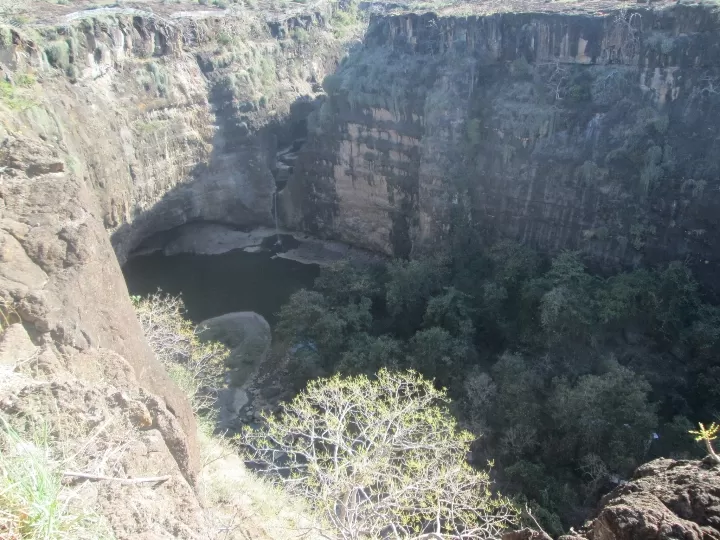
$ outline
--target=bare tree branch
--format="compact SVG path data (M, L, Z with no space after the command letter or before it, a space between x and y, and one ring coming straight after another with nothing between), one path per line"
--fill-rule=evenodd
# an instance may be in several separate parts
M151 477L127 478L110 477L108 476L71 471L65 471L61 474L66 477L74 477L99 481L111 481L123 484L155 483L165 482L171 479L170 475Z
M396 374L383 370L373 380L363 377L344 379L336 377L311 383L305 393L286 405L281 416L266 417L267 425L257 430L247 429L237 438L252 465L291 492L304 498L335 527L340 538L351 540L369 537L416 539L479 539L496 537L516 522L518 512L508 500L491 494L491 483L486 472L473 470L464 460L465 452L473 436L459 431L447 408L448 396L415 373Z

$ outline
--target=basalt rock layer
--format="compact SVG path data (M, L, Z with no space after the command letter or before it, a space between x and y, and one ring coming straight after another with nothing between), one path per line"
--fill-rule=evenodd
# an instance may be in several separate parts
M686 258L706 281L718 268L720 249L717 238L720 160L717 147L720 113L720 75L717 52L720 45L720 13L715 7L656 3L648 7L600 3L581 4L571 13L562 13L559 2L499 7L492 3L444 10L454 14L408 13L374 16L362 45L358 45L324 84L328 97L311 121L308 141L301 152L294 175L281 197L284 219L290 225L394 255L407 256L425 243L441 240L454 220L471 220L488 234L514 238L546 252L579 248L603 268ZM514 13L477 13L484 9L515 9Z
M605 496L600 502L597 517L587 522L580 531L562 536L558 540L657 540L673 538L681 538L687 540L720 540L720 466L714 460L696 461L679 461L667 459L657 459L638 468L632 479L624 483ZM505 534L502 540L551 540L550 536L540 530L524 529Z

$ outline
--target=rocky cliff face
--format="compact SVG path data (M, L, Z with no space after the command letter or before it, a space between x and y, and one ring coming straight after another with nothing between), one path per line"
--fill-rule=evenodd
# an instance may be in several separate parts
M343 46L330 29L331 7L319 5L316 10L269 20L253 15L220 11L163 16L130 9L103 9L71 14L52 24L0 28L0 205L0 313L3 323L22 323L35 375L40 381L81 380L85 386L110 384L142 398L155 409L150 423L163 440L164 450L191 486L197 477L198 461L195 422L190 406L148 349L130 303L119 265L147 235L195 220L220 221L240 226L272 222L271 208L275 185L273 170L276 149L300 129L318 86L313 82L335 67ZM13 412L22 395L2 405L4 410ZM21 357L7 359L25 365Z
M720 538L720 467L714 460L696 461L678 461L667 459L658 459L639 467L633 478L606 495L600 502L597 517L587 522L581 530L572 534L561 536L558 540L656 540L674 538L690 540L714 540ZM548 535L538 530L525 529L504 534L503 540L551 540Z
M307 103L314 97L313 82L334 68L342 47L325 25L333 12L328 9L271 23L240 15L208 14L171 20L132 10L110 9L90 12L61 27L41 27L36 34L14 33L3 59L11 71L30 70L39 76L41 84L33 86L33 100L8 132L14 133L23 122L50 142L71 173L85 179L96 198L102 223L111 233L115 250L121 262L145 236L194 220L217 221L241 226L272 223L272 199L275 188L272 167L280 133L286 135L295 117L303 118L302 106L290 106L301 95ZM303 43L293 38L292 31L305 33Z
M713 461L701 462L679 461L660 459L641 466L636 472L632 480L604 497L600 504L601 509L597 517L585 527L582 536L593 540L682 538L707 540L720 538L720 467Z
M718 10L711 7L655 4L655 9L618 10L616 5L593 4L566 15L553 3L532 6L531 12L443 16L430 13L374 17L363 44L352 51L335 74L324 82L329 95L316 115L294 177L281 197L287 224L403 257L425 242L441 239L452 219L470 219L491 231L520 240L542 250L581 249L604 267L672 259L689 259L707 277L718 268L720 245L716 242L719 158L717 148L720 103L717 52L720 42Z

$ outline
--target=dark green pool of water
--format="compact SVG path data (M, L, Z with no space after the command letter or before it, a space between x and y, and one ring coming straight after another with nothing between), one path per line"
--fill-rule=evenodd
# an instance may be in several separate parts
M281 258L274 258L268 253L247 253L239 249L219 255L199 255L189 254L166 256L159 253L134 257L125 264L123 270L130 295L146 295L161 289L164 293L181 294L186 306L188 317L196 322L234 311L254 311L265 317L272 326L276 320L276 314L292 293L304 287L309 289L320 271L316 265L308 265Z

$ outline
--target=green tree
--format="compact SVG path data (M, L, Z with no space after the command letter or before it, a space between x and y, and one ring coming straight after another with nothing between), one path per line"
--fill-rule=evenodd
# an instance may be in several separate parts
M651 307L655 318L655 328L658 336L670 343L682 337L684 329L692 324L700 304L698 290L699 286L693 277L691 271L683 264L677 261L671 263L657 275L658 287L654 303Z
M657 426L657 419L653 405L648 400L650 386L643 377L611 360L605 373L580 377L576 384L561 379L557 381L550 405L550 410L553 422L560 435L563 452L572 460L578 460L591 453L597 454L611 471L624 475L629 474L644 459Z
M364 376L349 378L336 377L311 382L305 391L284 407L280 415L266 418L266 425L256 430L246 428L239 438L246 456L271 478L305 500L335 528L339 537L344 539L379 538L389 535L410 539L476 539L497 537L506 529L516 524L518 515L510 501L491 492L488 474L471 468L465 461L465 453L473 436L459 430L447 407L448 396L415 373L395 373L382 369L374 380Z
M493 245L489 253L489 257L493 265L493 272L494 280L509 290L516 290L525 282L535 277L539 269L539 262L537 254L529 248L518 243L505 240Z
M282 307L278 317L277 333L283 339L294 341L308 341L314 339L314 328L317 323L326 313L330 307L324 295L318 292L302 289L292 295L286 304Z
M473 297L479 297L479 290L485 279L491 276L492 264L487 255L487 246L478 240L484 237L483 233L470 223L464 209L453 206L450 219L449 248L450 266L452 274L452 285Z
M454 336L469 338L473 335L472 310L469 306L471 299L468 295L452 287L447 287L441 295L433 296L428 302L423 321L424 327L431 327L436 326L444 328Z
M281 308L277 331L279 336L295 344L310 346L317 354L324 369L332 369L346 347L349 338L356 333L367 331L372 322L369 299L363 297L359 302L335 307L322 293L302 289L292 295L288 302Z
M214 404L214 397L202 390L207 387L214 388L220 387L224 384L225 360L229 354L228 348L218 342L200 340L201 329L196 329L192 322L185 318L185 307L181 298L159 292L145 297L133 296L131 299L144 336L158 360L163 364L171 377L188 396L196 412L207 414Z
M514 427L531 432L541 425L541 414L542 410L544 378L535 365L520 355L505 352L492 368L492 377L497 386L497 396L495 410L493 415L496 425L506 430Z
M348 350L344 352L337 367L338 371L344 374L374 374L382 368L398 368L402 363L405 355L402 342L385 335L376 337L365 333L359 333L351 338Z
M657 281L654 274L642 269L620 274L608 278L598 292L598 299L597 306L600 322L605 325L611 330L633 327L637 330L646 330L652 318L651 311L652 304L657 288Z
M448 279L447 269L444 261L437 259L427 259L422 261L416 260L407 261L397 260L388 264L388 282L386 286L386 301L389 314L393 317L397 331L404 335L409 336L421 325L427 304L431 297L442 290Z
M540 304L540 319L550 341L556 343L566 339L575 339L581 341L588 338L596 325L596 312L593 299L593 289L597 281L587 273L584 266L580 260L578 254L570 252L563 252L552 261L551 269L547 272L545 279L551 287L542 297Z
M359 302L363 298L373 299L382 293L382 287L377 276L378 270L365 267L361 267L348 260L342 260L322 269L319 276L315 281L315 289L323 294L332 305L340 305L352 302Z
M494 406L497 394L497 386L492 379L489 374L482 371L476 366L468 373L463 382L463 398L462 402L464 420L470 425L473 432L486 434L489 430L489 417Z
M462 373L469 351L468 343L465 339L453 337L446 329L439 327L432 327L417 332L409 341L407 362L409 367L418 371L430 379L436 379L442 386L448 386L454 378Z

